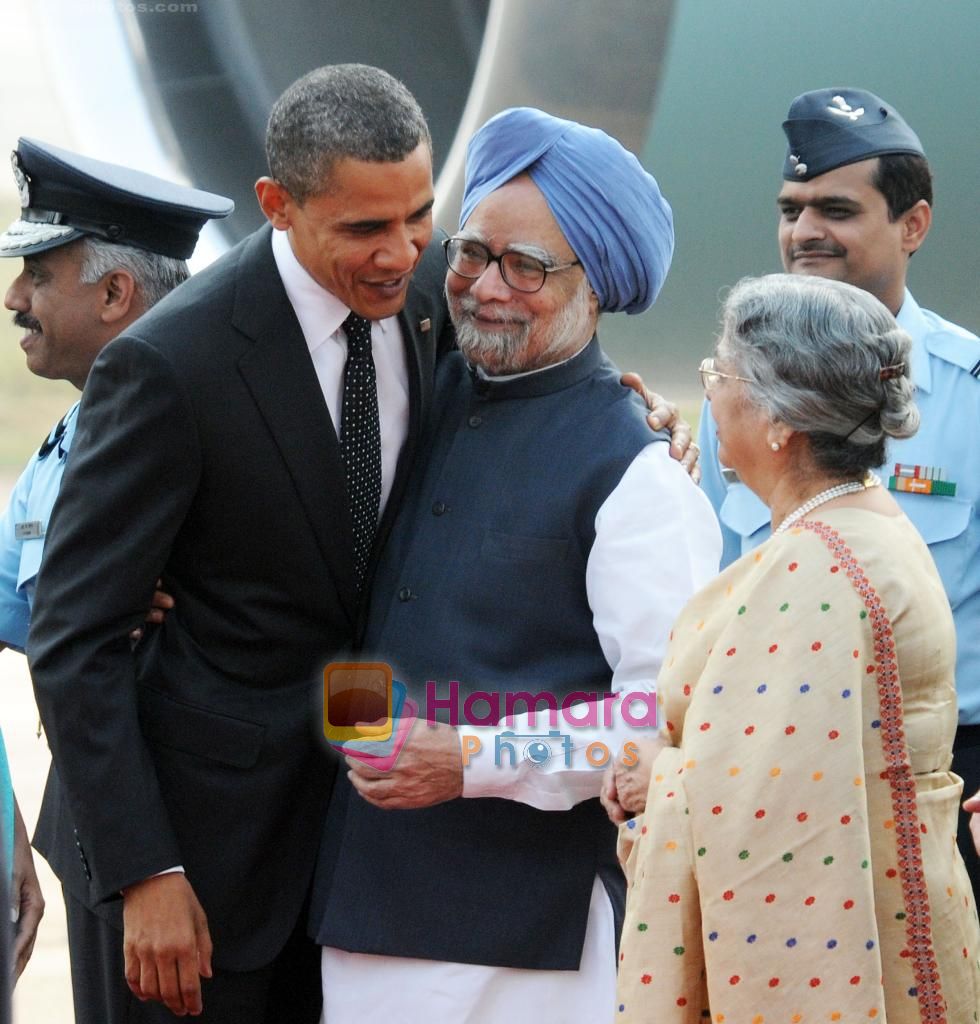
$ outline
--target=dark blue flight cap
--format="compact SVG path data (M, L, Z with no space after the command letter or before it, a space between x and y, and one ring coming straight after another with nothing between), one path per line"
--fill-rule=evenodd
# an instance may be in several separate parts
M185 260L193 253L201 228L208 219L225 217L234 210L234 202L222 196L174 184L148 174L83 156L35 139L21 138L10 157L21 200L21 216L0 237L0 257L27 256L60 246L87 235Z
M865 90L846 87L811 91L794 98L782 127L790 143L783 169L784 180L805 181L842 166L887 154L908 154L925 155L920 140L897 111L879 97Z

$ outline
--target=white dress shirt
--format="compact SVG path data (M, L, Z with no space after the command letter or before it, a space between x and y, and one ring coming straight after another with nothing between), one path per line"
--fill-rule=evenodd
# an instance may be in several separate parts
M347 356L347 341L342 325L351 310L338 298L317 283L300 263L293 252L286 232L274 230L272 234L272 249L278 271L305 338L326 405L338 436L341 422L344 372ZM382 489L379 515L383 512L392 488L399 455L408 433L409 413L409 392L407 359L400 325L396 316L372 322L371 335L373 357L376 371L382 463Z

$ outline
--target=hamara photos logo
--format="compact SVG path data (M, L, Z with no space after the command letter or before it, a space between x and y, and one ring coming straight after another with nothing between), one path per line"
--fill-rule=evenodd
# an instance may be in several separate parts
M626 727L646 731L657 729L656 694L648 691L613 693L576 691L559 697L548 691L475 691L462 698L460 682L450 680L441 696L436 682L427 681L424 718L430 725L439 721L440 711L459 732L464 767L484 752L484 744L492 736L494 765L514 767L522 761L541 768L559 758L570 769L580 754L589 768L603 768L613 755L608 745L600 740L577 744L575 730ZM323 720L325 737L334 749L386 772L391 769L419 716L419 705L408 697L405 684L393 679L391 667L385 663L352 662L328 664L323 673ZM632 740L623 741L620 755L627 766L636 763L638 749ZM522 716L523 732L512 728L516 716ZM467 726L484 732L467 731Z

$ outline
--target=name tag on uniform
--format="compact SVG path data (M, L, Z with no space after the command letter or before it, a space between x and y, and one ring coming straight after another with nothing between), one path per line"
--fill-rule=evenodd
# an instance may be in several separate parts
M23 540L38 539L44 537L44 524L40 521L31 521L27 522L15 523L14 530L15 540Z

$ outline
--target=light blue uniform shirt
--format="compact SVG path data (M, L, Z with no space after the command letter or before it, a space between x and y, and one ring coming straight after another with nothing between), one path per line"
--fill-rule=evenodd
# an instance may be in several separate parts
M49 518L60 488L68 452L76 427L78 407L76 403L52 432L42 449L50 447L46 454L35 453L16 484L0 524L0 641L23 652L26 642L36 578L40 565Z
M885 464L878 471L886 485L896 463L942 468L946 479L956 483L956 497L893 492L893 496L925 539L934 558L953 611L957 635L957 684L960 724L980 724L980 378L980 339L918 305L907 290L896 321L913 339L911 367L921 419L919 430L912 438L888 441ZM770 510L742 483L726 484L717 459L717 437L709 402L704 402L698 439L702 450L702 486L720 517L723 537L723 567L770 536Z
M26 642L36 577L40 565L45 535L52 508L59 492L68 450L75 431L78 407L76 403L52 432L42 449L51 448L43 457L36 452L18 480L0 524L0 641L23 652ZM5 749L0 736L0 809L9 864L13 864L13 792Z

